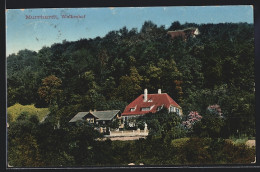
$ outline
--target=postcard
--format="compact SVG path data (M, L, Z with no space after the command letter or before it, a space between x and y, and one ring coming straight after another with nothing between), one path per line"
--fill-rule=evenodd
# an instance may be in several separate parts
M7 83L7 168L70 168L135 167L166 166L170 167L185 166L226 165L254 165L256 161L256 128L255 123L254 22L252 5L241 5L223 6L175 6L141 7L115 7L12 9L6 9L6 49Z

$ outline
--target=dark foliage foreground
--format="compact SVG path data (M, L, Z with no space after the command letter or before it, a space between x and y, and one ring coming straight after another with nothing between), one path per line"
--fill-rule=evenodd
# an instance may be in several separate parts
M11 123L8 133L8 161L10 165L17 167L60 167L99 166L123 166L132 163L138 164L142 163L146 165L194 165L217 164L248 164L254 161L255 155L255 147L250 148L243 144L233 144L229 139L220 138L198 137L195 132L192 137L183 137L186 133L177 129L181 124L177 118L162 124L166 130L168 126L170 131L150 135L145 139L141 139L134 141L115 141L107 140L101 141L97 138L103 137L97 131L93 130L93 127L86 123L79 123L57 129L49 122L40 123L35 115L30 117L23 115L15 122ZM153 125L149 125L150 130L154 130ZM173 114L170 118L177 115Z

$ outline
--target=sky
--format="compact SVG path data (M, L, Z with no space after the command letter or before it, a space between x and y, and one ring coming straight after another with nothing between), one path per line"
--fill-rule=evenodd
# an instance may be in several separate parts
M40 50L44 46L48 47L55 43L60 43L64 40L71 41L75 41L84 38L94 38L98 36L103 37L110 31L114 30L118 30L125 26L129 29L135 28L139 31L145 21L150 20L158 26L164 25L167 29L174 21L178 21L182 24L187 23L207 24L205 23L235 23L242 22L253 23L253 7L249 5L244 5L242 6L206 6L160 7L120 7L90 8L59 8L53 9L49 8L33 9L10 9L6 10L6 54L7 56L20 50L26 49L36 51ZM25 16L57 16L52 19L29 19ZM84 18L62 18L62 15L70 15L81 16Z

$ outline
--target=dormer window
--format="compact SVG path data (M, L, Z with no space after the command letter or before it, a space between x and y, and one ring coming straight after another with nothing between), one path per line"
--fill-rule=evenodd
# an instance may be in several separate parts
M136 106L131 108L130 109L131 113L132 112L136 110Z
M150 106L152 107L145 107L141 108L141 111L150 111L155 105Z
M153 102L152 99L149 99L148 102Z
M143 111L149 111L150 109L150 107L144 107L140 109Z
M130 108L131 113L133 111L135 111L135 108Z

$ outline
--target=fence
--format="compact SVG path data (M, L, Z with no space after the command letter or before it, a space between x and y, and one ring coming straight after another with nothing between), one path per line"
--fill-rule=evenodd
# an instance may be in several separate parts
M136 129L138 130L133 130L117 131L110 131L110 135L107 135L107 137L126 137L141 136L147 136L148 134L148 130L144 130Z

